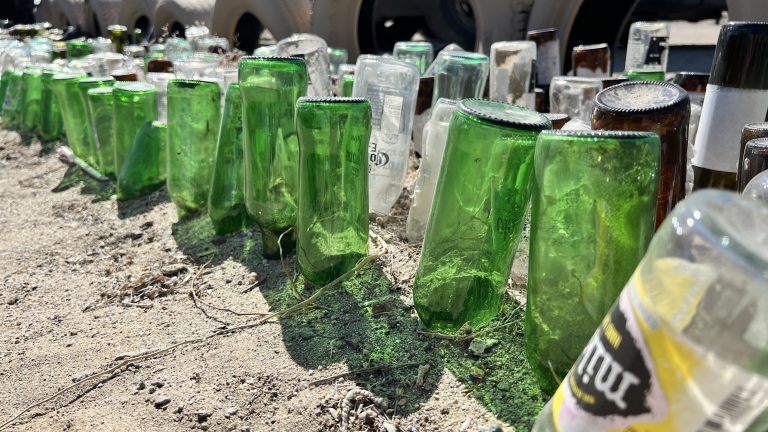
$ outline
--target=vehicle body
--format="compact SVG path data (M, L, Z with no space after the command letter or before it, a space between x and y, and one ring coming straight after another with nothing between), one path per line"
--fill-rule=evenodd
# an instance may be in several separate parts
M524 38L527 30L554 27L559 29L565 67L569 60L565 55L574 45L606 42L613 46L620 44L625 29L633 19L690 19L717 18L719 10L725 9L725 0L378 0L41 0L36 9L36 19L49 21L55 26L77 25L84 33L103 34L109 24L120 24L160 34L164 31L182 33L185 26L204 23L216 34L229 38L237 46L248 52L257 46L263 29L268 29L277 40L296 32L312 32L326 39L329 45L348 49L351 62L360 54L389 52L396 41L416 36L432 40L437 48L451 42L457 42L466 49L488 52L491 42ZM760 0L727 0L731 19L767 19L768 11ZM12 0L22 5L29 0Z

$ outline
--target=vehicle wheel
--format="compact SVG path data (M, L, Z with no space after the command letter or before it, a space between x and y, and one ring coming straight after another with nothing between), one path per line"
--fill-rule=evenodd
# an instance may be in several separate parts
M169 30L178 30L179 25L184 26L188 26L198 24L210 25L213 11L216 0L158 0L156 10L155 8L153 22L155 30L155 34L160 34L159 29L165 26L169 26ZM177 22L176 29L171 29Z
M218 0L213 11L211 26L211 32L227 38L242 49L249 52L258 45L258 39L262 29L267 28L277 40L287 37L294 33L309 32L310 4L308 0L283 0L277 2L273 0Z

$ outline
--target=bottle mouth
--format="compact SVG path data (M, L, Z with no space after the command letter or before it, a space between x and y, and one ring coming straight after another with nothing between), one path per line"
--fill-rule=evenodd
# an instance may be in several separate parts
M558 137L589 138L620 139L639 139L657 137L657 134L652 132L630 131L595 130L545 130L540 133L545 136Z
M673 111L688 103L689 99L688 93L678 85L669 82L647 81L630 81L617 84L603 90L595 97L595 107L604 112L618 114L632 114ZM644 93L643 89L648 89Z
M550 121L543 115L512 104L501 102L472 98L474 99L465 99L459 102L458 109L465 114L495 125L517 129L533 131L540 131L551 127Z
M300 97L296 103L303 104L352 104L367 103L370 101L366 98L354 97Z

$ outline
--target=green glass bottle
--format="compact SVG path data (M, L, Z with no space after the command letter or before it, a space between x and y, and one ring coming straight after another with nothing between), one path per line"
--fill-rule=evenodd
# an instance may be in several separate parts
M133 144L125 159L117 178L117 200L123 200L134 199L148 194L160 188L164 183L166 178L165 173L165 149L167 138L167 126L163 123L155 121L143 123L136 135Z
M91 42L84 40L71 40L66 42L67 58L68 60L72 60L84 57L89 54L92 54L94 50L93 45Z
M591 131L545 131L539 135L535 150L531 221L531 229L525 331L527 357L543 390L550 395L556 390L559 382L566 374L616 299L643 256L654 233L661 147L658 134L646 132Z
M422 41L400 41L395 43L393 50L393 56L397 59L412 63L418 67L421 74L424 74L432 62L434 57L434 50L432 45L430 42Z
M189 212L194 212L206 209L214 166L217 139L220 125L221 91L218 83L209 81L175 79L168 82L167 93L168 140L167 147L167 183L169 195L176 206L180 217Z
M88 90L87 94L89 115L92 122L96 149L102 174L112 177L116 177L117 173L115 170L115 144L113 114L113 91L112 87L100 87Z
M119 186L119 175L127 156L133 145L135 138L142 126L155 120L157 116L157 90L149 83L125 81L127 82L116 82L113 88L113 100L112 104L113 112L114 156L114 171L118 176L118 194L120 193Z
M231 84L227 90L216 149L216 156L208 202L208 213L217 234L222 235L241 230L247 223L248 218L245 206L243 164L243 137L242 100L239 84Z
M10 69L3 71L0 75L0 114L1 116L2 104L5 99L6 92L10 81L11 71Z
M501 308L513 258L520 238L529 201L535 143L540 130L552 128L549 120L542 115L515 105L476 99L466 99L459 104L451 119L445 152L413 289L415 308L426 327L443 331L456 331L466 323L475 327L493 318Z
M80 80L77 85L80 100L85 110L86 124L87 131L85 134L85 142L88 149L88 157L87 162L103 173L104 168L101 163L95 135L93 119L88 108L87 92L91 89L101 87L112 87L115 82L114 78L109 76L105 77L91 77Z
M2 109L3 128L11 130L21 128L21 118L22 96L23 84L22 80L23 74L21 70L14 69L10 73L8 80L8 85Z
M88 154L89 149L86 141L87 131L87 123L85 109L80 99L77 84L80 80L86 78L86 75L66 73L62 73L54 75L51 87L61 109L64 127L65 132L68 144L76 156L86 161L92 159Z
M239 82L243 101L245 180L245 194L248 213L259 225L262 235L263 256L272 259L279 258L281 246L284 253L294 247L293 232L283 236L282 244L278 244L279 237L294 227L296 220L298 185L298 140L294 123L295 105L298 98L307 92L307 69L303 60L296 57L243 57L239 64Z
M345 75L341 78L342 82L342 97L351 97L352 95L354 84L355 79L354 75Z
M55 96L52 88L53 78L59 71L55 69L42 68L41 82L42 88L41 92L40 107L41 116L40 121L40 133L42 142L48 142L57 140L63 136L63 122L61 109Z
M40 124L41 113L40 109L42 88L41 75L41 71L39 67L29 66L24 69L22 76L23 95L22 108L21 130L25 132L34 132L39 130Z
M298 214L296 226L298 264L302 274L307 280L318 286L325 286L354 267L359 260L368 254L368 144L371 133L371 107L367 98L300 98L297 104L296 122L299 139L299 187Z

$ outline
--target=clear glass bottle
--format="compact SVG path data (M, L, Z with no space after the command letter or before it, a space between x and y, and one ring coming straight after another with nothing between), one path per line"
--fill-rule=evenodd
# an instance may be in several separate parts
M391 58L377 56L363 55L358 58L353 91L353 97L366 98L371 101L372 115L372 131L369 146L369 167L368 171L369 201L370 211L377 214L388 215L393 206L402 193L405 177L407 173L410 150L410 144L419 80L419 71L415 65Z
M631 80L650 81L664 81L667 68L668 50L668 41L670 33L670 24L665 22L648 22L640 21L631 24L628 37L624 74Z
M765 122L768 109L768 49L768 23L731 22L721 26L701 116L700 126L695 140L694 173L694 189L707 188L738 189L736 181L741 147L739 137L743 126L748 123Z
M660 142L656 133L613 131L544 131L539 135L535 150L525 331L526 349L528 360L543 390L550 395L554 392L613 303L643 256L655 230L656 200L658 189Z
M332 76L338 76L340 71L339 70L340 66L347 63L349 55L347 50L343 48L335 48L329 47L327 53L328 51L330 74Z
M527 39L536 43L537 47L537 53L536 86L542 88L544 98L541 112L545 112L550 111L548 106L549 100L549 90L551 81L554 77L562 74L559 31L555 28L546 28L542 29L532 30L527 32Z
M478 53L459 51L441 51L435 62L434 78L433 105L441 98L459 100L467 98L480 98L484 91L489 72L489 60L487 56Z
M180 79L169 80L167 92L168 112L167 168L166 172L168 192L180 216L207 209L216 152L216 147L221 118L221 91L218 83L209 81Z
M175 79L175 75L171 73L148 72L146 78L147 82L155 86L157 93L158 121L167 122L167 92L168 82L173 79Z
M216 148L216 156L208 202L208 213L217 234L222 235L238 231L247 225L248 218L244 199L243 147L242 98L239 85L235 83L230 85L227 91Z
M760 200L768 203L768 171L764 171L753 178L744 189L743 196L752 199Z
M768 352L768 275L768 238L761 227L768 218L768 208L765 204L723 191L706 190L698 192L679 204L656 233L644 257L611 310L605 317L556 393L540 414L533 428L533 432L657 431L696 432L707 431L745 431L768 406L768 367L765 360Z
M22 79L23 75L22 71L17 69L11 69L7 78L8 84L2 110L3 127L10 130L17 129L21 127L23 87Z
M303 33L298 33L279 41L276 46L278 56L292 56L302 58L305 62L309 81L307 91L307 95L313 97L324 97L331 96L332 90L330 76L330 62L328 54L328 47L325 40L315 35Z
M418 179L414 188L414 193L406 224L406 234L410 243L422 243L432 207L437 186L448 136L448 130L453 112L457 104L456 100L440 99L432 109L430 118L424 128L424 140L423 151L418 173Z
M429 66L434 61L434 49L431 43L426 41L399 41L395 43L393 50L393 55L396 59L411 63L418 67L420 74L424 74Z
M521 235L530 195L534 148L538 132L551 127L550 122L542 115L517 106L499 102L476 99L465 99L459 103L451 119L445 153L413 288L414 303L420 319L426 327L442 331L455 332L468 322L473 328L495 317L501 308L513 258Z
M522 106L531 110L535 109L535 75L537 47L533 41L504 41L491 44L490 60L489 99Z
M368 144L372 129L371 105L366 98L299 98L296 110L296 123L299 140L299 185L298 214L296 226L298 264L302 274L308 281L319 287L326 285L353 268L357 262L368 254L368 190L366 179L366 172L368 164Z
M307 69L303 59L295 57L267 57L253 56L241 58L239 65L239 83L243 100L245 189L246 207L251 218L258 223L262 234L262 255L270 259L280 259L280 252L287 253L293 248L295 235L291 230L296 222L298 187L298 141L294 121L296 100L307 93ZM282 235L282 243L278 242Z
M571 119L579 119L585 122L591 122L595 96L603 89L602 80L595 78L574 77L561 76L552 78L549 90L550 99L549 106L550 112L558 112L567 114Z
M697 133L701 115L706 88L708 81L709 73L685 72L678 72L672 81L688 92L691 106L691 113L689 123L689 131L687 157L686 172L686 196L692 193L694 177L692 160L695 154L694 144Z
M595 97L595 106L591 125L594 130L616 130L656 132L661 139L661 157L656 220L657 227L661 224L677 203L685 197L686 165L690 104L687 92L675 84L666 82L644 81L632 81L606 88Z

